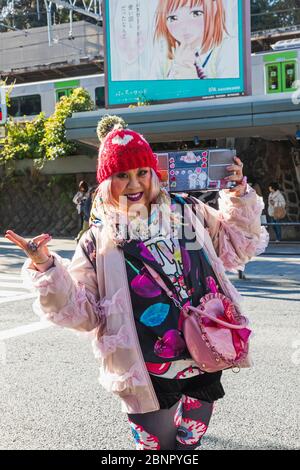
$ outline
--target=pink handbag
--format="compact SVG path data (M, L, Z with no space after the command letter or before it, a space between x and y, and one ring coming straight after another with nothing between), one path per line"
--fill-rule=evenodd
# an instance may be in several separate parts
M252 362L249 355L249 338L251 334L251 330L247 327L248 322L246 318L240 315L237 311L232 301L224 295L219 293L215 281L211 276L209 279L210 293L201 298L199 307L188 306L182 307L173 294L155 270L145 264L146 267L152 276L160 286L168 295L177 307L181 308L184 317L183 326L183 333L186 344L191 356L197 364L201 370L211 373L231 368L238 372L241 368L252 367Z

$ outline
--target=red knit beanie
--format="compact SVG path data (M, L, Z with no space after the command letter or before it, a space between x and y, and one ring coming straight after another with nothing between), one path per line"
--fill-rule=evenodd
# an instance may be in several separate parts
M109 133L102 142L99 151L97 175L97 180L100 183L116 173L124 172L138 168L149 167L153 169L160 179L160 174L158 170L158 161L157 157L152 151L150 146L143 136L129 129L116 129Z

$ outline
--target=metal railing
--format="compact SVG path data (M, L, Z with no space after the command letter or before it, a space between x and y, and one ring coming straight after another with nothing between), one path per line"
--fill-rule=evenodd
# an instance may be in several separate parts
M260 225L265 226L271 226L275 225L288 226L300 226L300 222L266 222L268 223L263 223Z

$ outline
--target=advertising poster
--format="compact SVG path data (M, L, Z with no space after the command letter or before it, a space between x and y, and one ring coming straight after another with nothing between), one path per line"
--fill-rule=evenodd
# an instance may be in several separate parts
M7 115L7 109L6 102L5 91L3 87L0 87L0 125L1 125L6 123Z
M122 106L139 101L148 102L165 102L174 100L208 98L249 94L250 52L250 16L249 1L242 0L104 0L104 18L106 53L107 106Z

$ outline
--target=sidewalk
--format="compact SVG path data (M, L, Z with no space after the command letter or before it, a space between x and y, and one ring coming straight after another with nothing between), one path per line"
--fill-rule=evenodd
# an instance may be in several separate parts
M284 242L284 241L279 243L271 242L269 244L266 251L262 256L270 255L283 256L300 256L300 241L290 242Z

